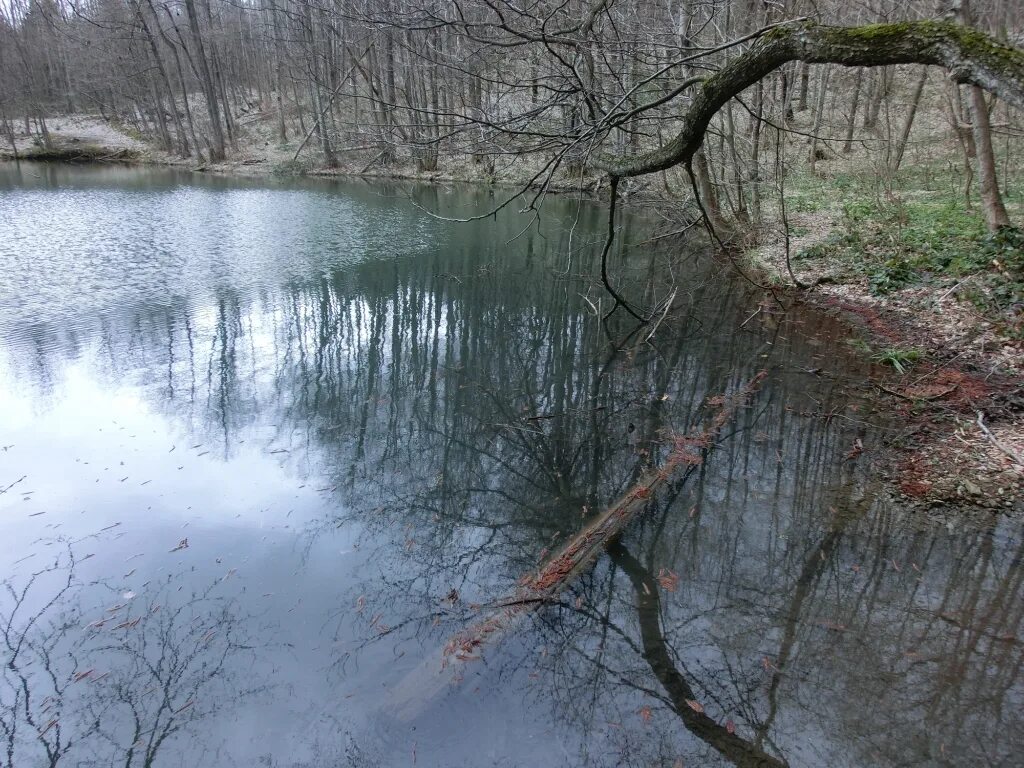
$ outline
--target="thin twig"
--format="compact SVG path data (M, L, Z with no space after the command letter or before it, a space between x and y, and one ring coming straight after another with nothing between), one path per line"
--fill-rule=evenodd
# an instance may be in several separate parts
M981 431L995 447L1007 455L1018 465L1024 466L1024 458L1011 449L999 442L984 423L984 415L982 411L977 411L977 423Z

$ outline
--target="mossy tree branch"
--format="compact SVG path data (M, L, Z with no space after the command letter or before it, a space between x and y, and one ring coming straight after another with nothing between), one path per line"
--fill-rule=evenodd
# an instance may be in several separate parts
M919 64L944 67L955 81L977 85L1019 108L1024 108L1024 51L1004 45L978 30L950 22L919 21L838 28L805 21L773 28L760 37L755 44L704 81L682 118L683 125L675 137L658 149L630 156L602 156L594 164L616 178L638 176L661 171L690 161L702 142L710 121L721 107L748 87L790 61L837 64L850 67Z

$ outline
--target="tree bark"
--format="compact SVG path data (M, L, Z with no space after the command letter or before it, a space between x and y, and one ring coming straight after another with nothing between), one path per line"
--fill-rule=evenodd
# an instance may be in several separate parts
M975 85L969 88L969 100L977 155L979 190L988 229L993 232L1011 224L1002 198L997 179L989 116L982 89Z

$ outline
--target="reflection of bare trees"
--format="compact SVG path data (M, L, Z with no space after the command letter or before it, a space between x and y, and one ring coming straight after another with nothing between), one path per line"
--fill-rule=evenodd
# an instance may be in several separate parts
M660 585L655 576L636 559L620 541L610 548L611 559L628 576L635 590L637 616L642 644L642 655L666 693L672 709L690 732L713 747L731 762L742 768L779 768L788 764L784 761L764 752L763 748L736 734L735 727L714 721L704 710L693 687L675 665L661 623Z
M70 550L41 571L4 582L5 597L0 614L3 648L3 671L0 680L0 732L4 738L4 766L85 764L151 767L169 739L187 734L194 740L202 735L201 719L258 689L240 680L240 666L255 649L244 638L244 623L232 599L225 597L219 581L197 593L182 593L176 576L137 595L119 592L99 583L84 585L77 580L75 559ZM205 747L202 740L176 745L177 754L200 754ZM93 602L99 593L119 599L114 605Z
M651 708L663 707L682 720L686 729L729 761L742 765L773 764L757 750L766 750L789 765L1013 765L1020 746L1022 680L1020 552L997 546L990 532L951 537L935 530L908 533L891 509L857 500L838 506L825 519L762 529L753 540L737 525L743 513L705 498L702 523L682 512L696 499L682 497L674 515L658 516L612 551L609 566L578 585L576 609L565 608L540 626L550 672L562 685L574 681L573 700L592 704L573 708L575 722L597 730L613 702L630 699L623 691L641 692ZM640 765L653 758L657 737L640 735L629 744ZM692 759L700 752L676 738L676 750ZM655 575L670 568L680 579L666 584ZM737 548L733 559L723 557L722 545ZM688 537L695 546L678 547Z
M3 733L5 765L9 768L26 763L28 754L35 754L49 766L56 766L79 739L88 736L90 728L78 729L73 724L77 716L73 709L66 707L65 695L77 676L80 667L76 653L65 653L63 646L68 638L79 626L79 616L65 605L78 586L74 577L74 558L68 553L58 557L47 567L30 575L20 583L3 582L3 601L0 605L0 629L3 644L2 671L0 675L0 729Z
M312 525L312 536L330 536L339 525L355 531L365 565L322 614L339 642L333 672L344 677L374 650L438 662L443 640L477 616L472 604L488 604L656 462L667 435L691 429L708 394L732 390L763 367L771 371L758 405L739 414L735 430L692 476L659 494L617 547L507 648L491 649L482 668L502 686L517 673L536 672L516 690L594 745L596 764L603 739L615 739L624 765L731 762L741 765L1011 764L1022 739L1022 557L1017 529L947 531L909 525L897 506L876 500L849 448L859 437L872 452L868 418L830 363L840 348L801 329L808 317L755 311L740 285L708 281L708 264L687 266L689 287L651 339L625 325L604 328L585 299L596 266L586 254L575 254L566 273L567 232L543 224L515 254L491 247L517 232L501 220L453 239L443 253L328 271L246 299L225 290L206 314L173 308L104 330L103 362L110 377L160 371L145 388L154 403L234 451L236 440L258 441L335 502L335 514ZM112 606L86 611L73 580L62 594L53 573L27 591L61 595L32 626L5 675L3 732L14 750L61 757L83 751L146 766L172 742L200 729L202 717L252 688L235 675L248 650L236 608L213 590L185 598L168 584L132 599L102 626L76 634ZM670 257L653 249L619 284L651 305L662 297L654 280ZM25 618L47 602L23 599L7 635L25 631ZM20 686L17 669L55 670ZM320 731L325 756L346 753ZM351 750L375 755L374 744L356 743ZM54 365L33 368L48 380Z

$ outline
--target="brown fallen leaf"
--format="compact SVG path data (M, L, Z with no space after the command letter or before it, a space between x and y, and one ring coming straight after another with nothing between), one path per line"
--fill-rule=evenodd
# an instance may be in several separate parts
M648 706L642 706L638 711L639 714L644 722L647 723L651 721L652 715L652 709Z
M726 730L730 735L735 733L736 727L734 722L732 719L728 719L725 724Z
M688 707L697 713L703 713L704 709L702 705L698 702L694 700L689 700L685 700Z
M679 581L679 576L674 572L665 568L661 568L657 577L660 585L665 591L673 592L677 589Z

